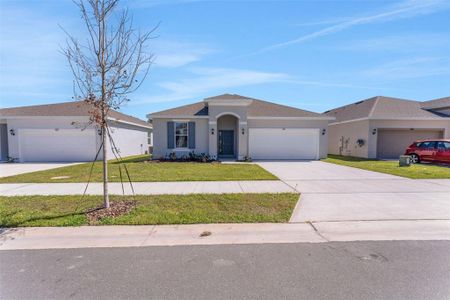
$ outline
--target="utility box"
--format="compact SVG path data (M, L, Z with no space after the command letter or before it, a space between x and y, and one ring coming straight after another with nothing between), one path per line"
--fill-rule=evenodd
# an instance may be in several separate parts
M401 155L399 158L399 166L402 167L409 167L411 165L412 161L410 156L406 155Z

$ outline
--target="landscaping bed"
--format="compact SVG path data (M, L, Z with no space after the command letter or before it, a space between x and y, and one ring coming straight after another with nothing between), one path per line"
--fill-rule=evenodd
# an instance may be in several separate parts
M137 182L156 182L179 181L228 181L251 180L276 180L277 177L255 164L224 164L217 162L210 162L206 163L198 162L165 162L151 161L149 156L137 156L124 159L132 181ZM88 180L92 163L86 163L77 165L23 174L7 177L0 178L0 183L56 183L85 182ZM109 180L112 182L120 182L121 175L126 182L126 173L124 168L120 169L120 165L117 160L113 160L108 163L109 169ZM93 168L91 182L102 182L102 166L101 162L95 162Z
M398 161L386 161L360 158L343 156L333 155L328 155L328 159L323 159L322 161L335 164L358 168L366 170L389 174L414 179L450 179L450 166L441 165L436 165L427 163L415 164L408 167L399 167Z
M111 202L132 203L124 208L118 216L110 216L106 215L96 216L92 219L90 213L102 205L102 196L86 196L82 201L80 196L26 196L0 197L0 227L45 226L115 225L141 225L174 224L219 223L233 223L284 222L288 221L299 198L298 194L290 193L274 194L267 193L263 194L219 194L169 195L147 196L141 195L133 197L129 196L111 196Z

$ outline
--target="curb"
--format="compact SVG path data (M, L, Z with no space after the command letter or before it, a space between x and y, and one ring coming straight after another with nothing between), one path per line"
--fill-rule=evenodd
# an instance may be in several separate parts
M333 222L293 223L274 224L270 223L234 224L160 225L130 226L92 226L70 227L36 227L1 229L0 234L0 250L37 249L101 248L108 247L127 247L201 245L263 244L286 243L314 243L356 241L370 241L429 240L445 240L450 241L450 220L392 220L390 221L355 221Z

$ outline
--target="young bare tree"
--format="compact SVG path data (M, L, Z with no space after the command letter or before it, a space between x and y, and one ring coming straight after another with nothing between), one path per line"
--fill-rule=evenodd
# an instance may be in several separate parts
M114 154L114 142L109 140L110 134L108 128L108 117L111 109L118 109L125 103L129 101L128 95L136 90L142 83L146 77L154 56L146 51L149 42L156 27L147 32L142 33L132 28L132 21L127 10L118 11L119 0L73 0L81 13L88 35L85 43L81 43L72 35L68 34L67 45L62 51L67 58L74 77L74 90L75 98L86 102L91 108L89 112L91 124L95 124L100 130L102 138L99 154L102 150L103 180L103 196L105 209L110 207L108 191L108 156L107 146L110 145Z

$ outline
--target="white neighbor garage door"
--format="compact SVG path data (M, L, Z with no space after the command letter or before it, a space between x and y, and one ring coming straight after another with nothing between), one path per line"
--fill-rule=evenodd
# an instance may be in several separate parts
M82 131L78 129L62 129L58 130L50 129L21 129L19 132L19 148L21 161L26 162L58 162L81 161L92 161L95 156L96 143L95 130L91 129L87 129Z
M249 128L249 156L253 159L319 159L319 129L293 128Z

